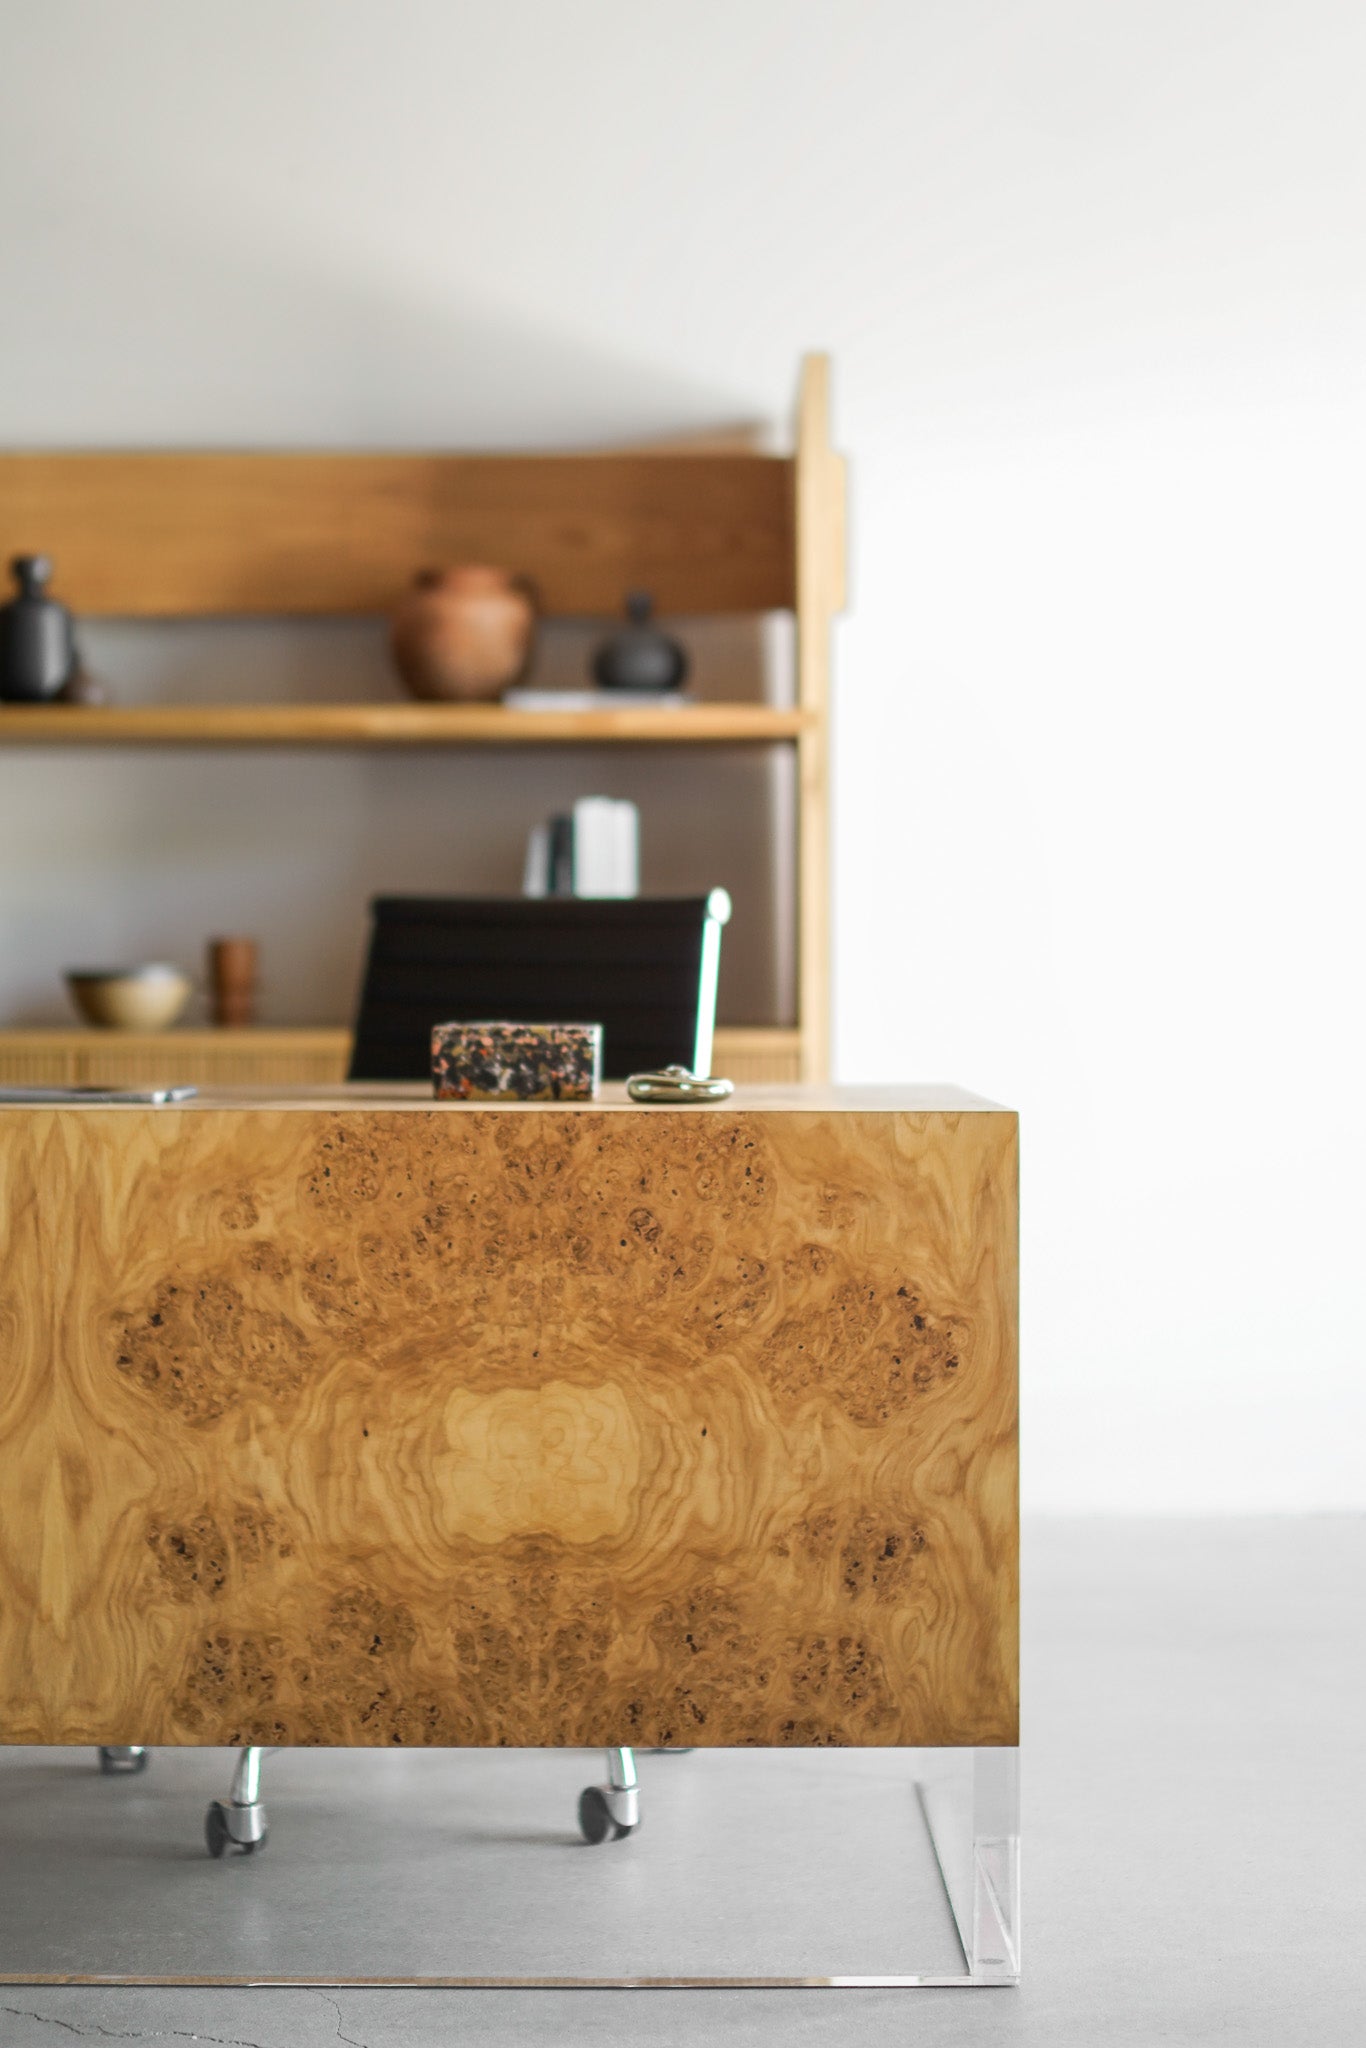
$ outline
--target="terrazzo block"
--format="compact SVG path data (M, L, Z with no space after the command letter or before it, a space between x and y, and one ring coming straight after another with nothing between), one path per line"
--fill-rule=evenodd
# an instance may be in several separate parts
M601 1075L602 1033L601 1024L542 1024L501 1022L447 1022L432 1027L432 1066L435 1097L439 1099L556 1101L589 1100L597 1095Z

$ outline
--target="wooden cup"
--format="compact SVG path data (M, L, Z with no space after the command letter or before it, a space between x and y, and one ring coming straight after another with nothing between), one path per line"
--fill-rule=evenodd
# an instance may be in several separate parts
M218 1027L239 1027L254 1024L258 952L257 943L251 938L235 936L214 939L209 942L208 953L212 1022Z

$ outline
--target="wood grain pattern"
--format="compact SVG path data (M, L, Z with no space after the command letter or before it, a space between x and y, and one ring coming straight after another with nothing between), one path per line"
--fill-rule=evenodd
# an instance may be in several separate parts
M384 613L423 565L486 560L530 575L547 614L616 615L628 588L649 588L664 613L753 612L793 605L792 464L781 458L741 453L570 455L32 452L0 456L0 554L45 553L55 560L54 591L78 612L124 616Z
M349 1067L352 1034L346 1026L184 1029L154 1033L118 1033L87 1028L0 1029L0 1084L55 1085L163 1086L189 1082L202 1087L342 1082ZM738 1082L796 1081L799 1073L799 1038L795 1030L776 1027L719 1027L715 1033L713 1067Z
M115 706L11 705L0 708L0 747L22 745L358 746L501 747L588 744L760 745L795 739L813 724L811 714L756 704L712 702L673 707L579 711L524 711L497 705L395 704L168 704Z
M0 1740L26 1742L971 1744L1015 1741L1014 1120L1010 1115L647 1112L158 1112L85 1109L0 1114Z

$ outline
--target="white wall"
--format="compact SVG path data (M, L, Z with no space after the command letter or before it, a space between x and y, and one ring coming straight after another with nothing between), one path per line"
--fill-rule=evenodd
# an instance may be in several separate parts
M854 459L853 611L840 636L837 736L838 1049L844 1077L952 1076L1018 1103L1025 1115L1027 1475L1034 1507L1271 1509L1366 1506L1361 1231L1359 697L1362 669L1366 144L1359 110L1366 18L1351 0L845 0L694 0L686 9L604 0L384 0L46 2L7 23L0 442L464 442L577 440L779 413L804 344L835 351L839 438ZM0 847L12 877L48 860L30 810ZM60 762L46 787L76 820L94 789ZM75 871L62 870L53 917L79 919ZM158 795L130 762L123 815ZM233 886L263 886L221 846Z

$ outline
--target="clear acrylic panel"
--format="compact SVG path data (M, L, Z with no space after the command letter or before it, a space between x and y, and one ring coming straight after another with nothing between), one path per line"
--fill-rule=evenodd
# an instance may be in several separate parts
M1016 1983L1020 1968L1020 1917L1019 1752L1017 1748L984 1748L965 1751L918 1752L921 1757L952 1759L940 1765L929 1764L919 1782L920 1798L959 1936L970 1981L985 1984Z
M578 1828L579 1797L587 1784L610 1785L602 1752L298 1750L267 1754L258 1790L230 1750L154 1750L145 1769L101 1776L93 1750L0 1749L0 1977L20 1981L600 1984L964 1985L1013 1983L1019 1972L1018 1752L1013 1749L708 1750L637 1753L638 1797L638 1828L589 1845ZM209 1857L204 1834L207 1804L227 1801L257 1789L261 1811L237 1834L258 1836L252 1852Z

